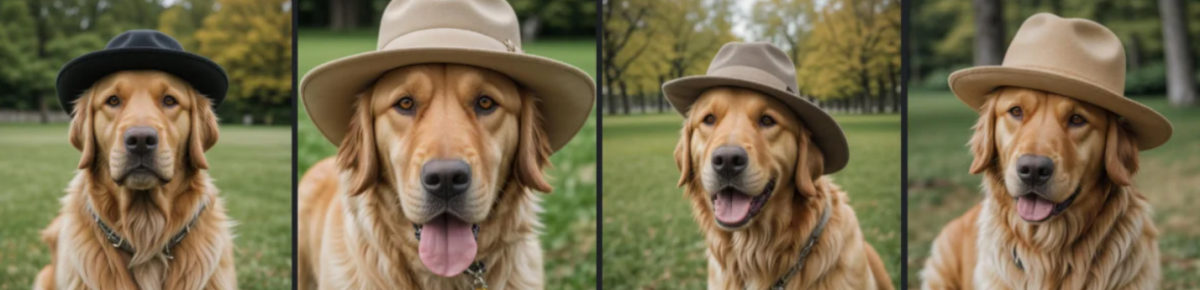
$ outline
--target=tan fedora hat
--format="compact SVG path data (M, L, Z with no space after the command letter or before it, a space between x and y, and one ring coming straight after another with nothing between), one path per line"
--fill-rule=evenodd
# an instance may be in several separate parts
M1173 128L1167 119L1153 110L1124 96L1126 61L1123 46L1115 34L1105 27L1090 20L1073 18L1065 19L1049 13L1039 13L1026 20L1015 35L1000 66L982 66L955 71L949 78L950 88L958 98L977 111L985 102L987 96L999 87L1009 86L1035 89L1074 98L1109 110L1127 121L1138 138L1138 149L1148 150L1161 145L1171 137Z
M825 160L825 174L832 174L844 168L849 159L848 145L844 134L838 123L827 113L815 105L799 97L794 64L782 50L768 43L748 43L733 42L723 45L710 64L706 75L684 77L666 82L663 86L663 90L668 100L676 110L685 116L702 92L710 88L722 86L739 87L754 90L778 99L788 105L806 125L813 135L813 141L823 152Z
M593 107L595 95L595 82L587 73L578 68L552 59L526 54L522 51L518 18L510 5L504 0L394 0L387 6L381 19L377 50L335 60L316 67L305 76L300 85L300 94L309 115L317 127L331 143L340 144L346 132L353 113L352 105L356 97L387 71L409 65L431 63L446 63L468 65L490 69L506 75L537 94L539 108L544 118L544 125L552 150L558 151L581 129Z

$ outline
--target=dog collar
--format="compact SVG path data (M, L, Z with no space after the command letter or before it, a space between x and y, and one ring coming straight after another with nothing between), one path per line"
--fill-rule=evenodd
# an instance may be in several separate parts
M810 253L813 247L817 242L830 218L831 212L831 202L826 198L824 208L820 220L809 237L805 245L800 253L799 258L796 263L787 273L776 281L771 288L773 290L783 290L789 279L802 269L806 258Z
M89 203L87 207L89 212L105 237L108 243L117 249L132 255L136 254L136 249L129 242L101 220ZM200 207L196 212L192 219L187 223L183 229L172 237L164 248L162 253L169 259L173 259L173 254L170 252L173 247L178 245L189 232L191 227L197 222L199 216L207 207L207 203L202 203Z

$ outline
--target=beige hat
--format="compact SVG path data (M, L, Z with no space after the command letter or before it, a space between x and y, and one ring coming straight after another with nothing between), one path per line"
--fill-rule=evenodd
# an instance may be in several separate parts
M1168 120L1153 110L1124 96L1126 64L1123 46L1115 34L1105 27L1090 20L1073 18L1065 19L1049 13L1039 13L1025 20L1009 46L1002 65L973 67L955 72L949 77L950 88L963 102L977 110L985 103L987 96L997 88L1007 86L1035 89L1074 98L1106 109L1126 119L1137 137L1139 150L1148 150L1163 144L1171 137L1173 129Z
M799 97L794 64L782 50L768 43L746 43L732 42L724 45L713 58L706 75L684 77L666 82L662 88L669 102L686 117L691 106L707 88L722 86L740 87L754 90L776 98L788 105L807 126L812 131L814 143L820 148L824 155L825 174L831 174L843 169L848 162L849 156L847 141L841 128L831 116L815 105Z
M300 85L300 93L308 113L317 127L327 139L335 144L341 143L354 111L352 107L355 97L388 71L408 65L431 63L449 63L475 66L497 71L513 79L520 85L537 93L539 108L544 118L543 125L553 151L559 150L581 129L593 107L595 95L595 83L587 73L578 68L552 59L526 54L522 52L518 18L510 5L502 0L394 0L387 6L381 19L377 50L338 59L316 67L305 76Z

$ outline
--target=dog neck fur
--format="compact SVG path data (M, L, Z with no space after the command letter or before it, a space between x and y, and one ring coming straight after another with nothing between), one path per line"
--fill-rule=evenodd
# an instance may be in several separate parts
M169 276L182 276L169 274L171 263L163 251L171 238L181 231L195 218L203 221L197 221L197 226L228 228L227 219L219 209L216 189L204 170L177 168L176 178L161 187L145 191L134 191L118 185L112 181L103 162L98 162L93 167L80 171L69 186L83 194L78 197L67 197L75 204L71 207L79 218L79 222L87 225L94 236L86 237L98 245L99 254L106 259L109 266L125 268L138 287L145 290L160 289ZM192 247L199 256L188 260L197 262L191 265L180 265L176 271L197 270L211 273L217 265L225 244L210 237L202 237L197 234L205 231L192 231L185 240L207 245ZM100 218L137 250L132 256L113 247L99 230L88 209L89 205ZM211 207L197 217L196 212L203 202ZM206 284L209 279L197 279L197 289ZM175 249L177 255L182 251Z
M1157 231L1153 226L1149 206L1145 198L1131 187L1115 185L1106 180L1082 188L1079 198L1069 208L1045 223L1035 224L1023 221L1016 213L1016 203L1006 190L997 168L988 169L984 190L987 195L979 220L978 253L979 263L989 263L991 267L976 267L976 289L993 289L1000 286L1012 289L1112 289L1130 287L1134 289L1154 289L1159 278L1158 268L1145 263L1158 263ZM1015 249L1024 269L1017 267L1012 254ZM980 273L978 269L996 269L997 273Z
M823 285L820 276L838 266L834 261L839 258L832 253L840 253L852 237L837 231L841 227L836 225L846 222L836 211L844 210L846 195L827 177L821 177L814 182L818 195L814 197L806 197L799 193L793 184L782 184L763 210L746 228L731 232L719 228L707 203L708 196L700 182L692 182L687 185L687 192L694 206L693 215L707 237L710 271L710 286L724 285L718 289L768 289L797 262L800 253L811 233L819 221L823 210L833 211L824 231L806 259L804 268L789 280L789 286L803 285L800 289L824 288L841 289L857 289L862 287L839 287L835 285ZM830 201L831 206L825 209L826 199ZM787 192L794 194L781 194Z
M395 187L385 182L378 182L360 195L348 195L352 171L343 169L339 176L339 198L343 199L347 227L345 242L357 253L368 253L357 257L357 261L337 261L357 265L357 276L346 280L358 280L358 284L377 289L412 289L422 284L429 289L463 289L471 286L464 274L448 278L432 274L418 258L418 245L412 225L403 212ZM540 276L509 275L514 272L542 274L542 269L528 269L520 270L497 267L502 265L525 266L530 264L522 262L542 258L515 256L522 253L512 249L524 243L537 242L537 237L542 225L535 217L541 212L539 196L510 180L497 200L489 216L479 227L477 258L485 264L488 270L485 278L493 289L503 289L497 285L533 285L533 281L508 281L512 279L541 280Z

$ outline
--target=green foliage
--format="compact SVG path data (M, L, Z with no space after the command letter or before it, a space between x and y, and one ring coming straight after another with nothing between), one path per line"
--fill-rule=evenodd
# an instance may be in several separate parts
M290 0L217 0L219 9L205 18L203 26L197 30L194 36L199 45L198 52L209 57L225 68L230 78L229 108L221 116L227 119L241 117L237 113L254 115L263 118L267 124L277 122L287 124L291 122L292 53ZM229 115L230 110L237 112Z
M222 126L220 141L206 154L211 166L210 174L214 179L229 215L236 224L233 229L235 236L234 256L240 289L291 289L291 165L290 128ZM49 247L40 240L39 231L47 227L61 206L59 202L68 183L74 175L80 153L67 142L67 124L35 125L0 124L0 167L0 229L0 266L0 289L29 289L41 268L50 262Z
M219 63L229 72L232 86L226 101L217 111L223 120L240 120L243 114L253 114L259 122L289 123L292 117L290 98L291 76L290 1L180 0L167 7L159 0L82 0L65 2L49 0L0 1L0 64L0 109L39 110L46 114L60 114L54 86L58 70L72 59L103 48L108 40L120 33L133 29L158 29L179 40L186 50L206 56Z
M692 214L691 203L676 186L679 175L672 153L678 141L681 118L676 113L638 116L606 116L603 121L603 188L604 224L602 229L604 270L603 285L608 289L705 289L707 275L706 245ZM880 253L894 285L900 285L901 246L900 225L901 194L897 187L900 183L900 119L898 115L854 116L836 115L835 118L846 132L852 157L846 169L831 176L835 182L848 192L849 202L854 209L865 239Z
M1113 31L1121 40L1126 52L1128 69L1127 92L1133 94L1165 94L1165 73L1161 73L1164 64L1162 24L1159 15L1158 1L1102 1L1080 0L1017 0L1003 2L1003 17L1006 40L1011 40L1024 20L1038 12L1050 12L1064 17L1083 18L1098 22ZM931 79L941 77L941 71L971 66L973 62L973 52L975 28L971 1L951 0L919 0L912 4L912 30L909 34L912 45L911 67L914 83L933 84L940 81ZM1188 29L1193 48L1200 44L1200 22L1190 20ZM1200 19L1200 2L1190 1L1184 19ZM1147 77L1158 76L1157 81Z

